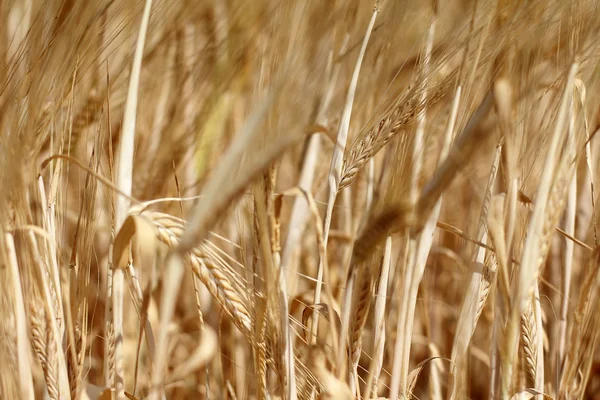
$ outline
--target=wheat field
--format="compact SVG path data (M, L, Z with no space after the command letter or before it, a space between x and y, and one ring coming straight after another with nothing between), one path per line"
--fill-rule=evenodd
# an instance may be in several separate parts
M597 211L600 156L600 30L600 0L206 0L2 0L0 8L0 399L287 399L496 399L600 399L600 254Z

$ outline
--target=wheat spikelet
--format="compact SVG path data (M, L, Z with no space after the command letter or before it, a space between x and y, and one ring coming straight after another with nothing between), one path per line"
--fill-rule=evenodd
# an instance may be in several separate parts
M422 110L433 105L444 95L445 88L442 84L429 98L422 102L418 94L408 89L407 92L411 96L407 99L403 98L386 116L382 118L378 124L367 132L363 137L358 137L350 149L345 156L343 170L338 192L350 185L360 171L375 154L376 154L407 126L415 120Z
M46 333L45 337L47 346L46 347L46 360L48 375L52 377L51 379L47 380L48 384L48 391L51 399L56 400L60 399L58 386L57 383L57 379L54 372L58 369L56 352L59 351L56 347L56 342L52 336L53 336L52 328L50 323L46 323Z
M39 307L39 304L35 304L32 302L30 307L31 323L31 335L33 348L42 368L46 385L50 398L58 400L59 396L57 385L58 379L57 381L56 371L53 365L49 360L48 351L48 344L52 341L48 341L48 337L49 331L43 307Z
M361 275L360 285L358 288L357 295L355 299L356 303L352 327L350 334L350 359L354 369L357 368L362 350L362 333L366 323L369 312L372 299L373 275L368 267L363 267Z
M252 329L252 319L246 306L247 302L243 296L233 287L229 279L222 271L219 266L212 262L204 256L199 248L194 248L191 252L187 254L185 260L191 267L193 271L204 285L206 286L211 294L220 304L232 318L235 324L242 332L246 336L251 335ZM164 214L159 215L155 213L147 213L147 214L156 227L159 240L166 244L172 249L176 248L183 233L184 227L172 218L165 218Z
M106 333L107 337L106 344L108 347L107 355L108 355L107 365L108 371L104 372L106 373L107 383L112 387L116 378L115 373L115 341L113 324L108 322L106 329Z
M222 308L231 318L234 323L242 333L257 349L258 354L265 352L266 365L273 367L277 364L272 355L272 346L268 345L274 334L265 330L265 342L255 342L253 319L246 306L248 302L243 292L233 286L232 282L220 265L205 256L210 252L208 246L201 245L200 248L195 248L185 256L185 260L191 267L196 276L207 288L210 294L218 301ZM157 236L160 241L166 244L171 248L176 248L180 238L184 231L184 227L177 218L164 213L150 212L144 212L157 229ZM305 370L305 366L297 360L296 365L299 374L305 375L308 384L317 387L319 383L316 377Z
M476 308L475 317L475 326L482 313L488 298L491 288L495 285L497 266L497 261L495 256L492 253L488 258L487 262L484 265L482 272L481 281L479 289L479 296Z
M266 332L266 324L262 324L259 335L256 339L257 341L256 345L257 349L256 362L258 366L258 378L257 397L261 400L266 399L268 390L267 389L267 358L268 360L267 352L267 348L265 340Z
M188 255L188 259L194 272L207 287L211 293L216 298L232 317L237 326L241 329L243 334L248 334L252 325L252 320L243 300L235 289L231 285L227 277L219 271L220 268L209 262L205 262L198 254Z
M77 399L79 390L78 383L80 380L80 369L76 362L72 362L72 357L67 357L66 362L67 360L67 370L69 379L71 398L73 399Z
M105 99L105 93L101 93L96 87L89 90L88 95L84 103L81 107L79 112L74 116L71 128L71 136L66 150L67 154L74 154L83 132L86 128L95 122L100 115L99 110L100 110Z
M47 363L45 335L46 328L45 319L44 315L42 314L40 308L35 306L31 306L30 309L31 321L31 325L32 343L35 351L38 357L43 369Z
M539 350L537 347L537 336L538 334L534 315L533 302L530 302L525 312L521 317L521 332L522 346L524 353L525 363L527 375L534 381L535 380L537 365L537 353Z
M42 253L41 256L43 261L40 264L40 268L43 272L42 271L43 276L41 279L45 280L48 284L48 291L52 302L51 306L53 307L54 314L57 319L57 325L60 333L64 327L62 316L62 308L60 304L60 297L58 291L58 289L54 283L60 284L60 282L56 282L53 278L50 269L51 262L46 258L50 254L46 246L46 254ZM36 255L39 254L36 250Z

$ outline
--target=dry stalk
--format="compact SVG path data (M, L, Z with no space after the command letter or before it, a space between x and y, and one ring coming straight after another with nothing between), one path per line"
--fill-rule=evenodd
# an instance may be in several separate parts
M551 195L553 177L558 158L558 148L567 116L567 110L572 91L574 81L579 65L575 62L571 67L550 144L540 182L532 215L529 222L516 288L514 303L509 317L503 355L503 375L502 396L507 396L513 372L513 361L517 343L518 331L518 321L522 313L526 308L532 290L539 273L539 269L546 257L549 244L549 236L556 224L554 220L558 218L560 201L564 201L564 196L560 195L561 189L566 190L567 184L558 180L555 186L555 196ZM570 178L567 169L563 168L558 171Z
M463 359L467 351L476 327L479 316L486 302L491 284L490 264L490 257L485 258L485 252L483 247L479 247L474 253L473 258L474 265L479 266L472 274L457 324L457 328L453 345L451 358L454 372L451 398L456 398L462 390L463 370ZM481 208L476 240L486 244L488 235L486 225L492 193L496 179L500 159L501 147L497 147L490 171L483 203Z
M27 333L25 309L25 303L21 285L21 276L16 253L14 241L12 234L8 233L4 237L6 247L9 257L9 266L10 270L12 291L14 294L14 307L13 311L16 322L16 340L19 383L20 383L20 392L23 399L33 399L34 395L32 374L29 359L29 350L30 346L29 337Z
M345 98L345 102L336 137L336 142L332 156L328 177L329 193L324 223L323 240L325 253L319 262L315 291L314 304L320 303L325 265L327 258L327 248L333 210L343 176L344 158L355 94L362 64L373 28L379 11L379 4L376 3L362 42L361 48L355 65L349 87ZM347 302L342 315L342 328L339 342L341 347L345 346L348 327L346 317L350 306ZM346 351L339 351L337 355L337 377L341 379L345 375L346 365L343 360ZM348 274L350 278L347 282L346 296L351 296L354 288L353 274ZM319 315L313 311L311 332L318 332Z
M363 398L371 398L372 395L376 395L377 388L380 375L383 364L383 355L384 357L386 331L385 326L385 313L389 275L390 271L392 246L392 237L388 236L385 243L384 254L380 271L376 302L375 307L374 324L375 328L374 345L375 353L372 358L370 363L368 379L363 394Z
M557 374L557 381L556 385L558 388L565 358L567 334L567 317L569 305L569 298L571 286L571 278L573 271L574 242L565 237L564 257L563 259L564 267L561 272L561 287L563 295L561 302L560 317L558 337L559 342L558 347L558 365L559 371ZM577 202L577 170L574 170L568 189L566 210L564 220L564 231L575 238L575 222ZM574 118L572 116L571 121L571 131L573 131Z
M408 376L411 342L418 288L424 273L426 261L430 251L433 240L433 235L440 213L442 200L440 195L425 213L416 215L424 218L424 227L416 236L411 230L406 229L407 252L403 280L404 289L398 315L390 397L395 400L401 392L403 398L410 396ZM410 206L415 208L419 214L420 203L419 194L419 182L423 160L422 148L427 109L425 107L418 115L418 123L412 156L413 167L411 174ZM429 76L429 67L437 18L437 7L434 7L432 18L429 26L423 67L424 85L421 101L425 103L428 97L427 88ZM447 127L439 159L446 161L449 157L450 146L454 135L454 129L461 90L457 90Z
M126 194L130 196L132 191L134 150L138 96L143 55L146 37L152 5L152 0L146 0L143 13L133 59L125 109L118 162L116 182L117 187ZM113 265L115 269L109 277L109 284L111 292L108 298L112 303L112 324L114 339L114 376L113 387L116 392L116 400L125 400L124 386L123 345L124 340L123 327L124 277L124 270ZM120 196L116 198L115 232L119 231L127 216L128 209L130 205L128 198Z
M559 399L583 398L586 381L589 379L592 363L589 353L594 351L598 344L599 334L599 319L595 318L600 300L600 296L598 280L600 268L600 249L596 247L586 266L586 274L575 311L569 344L559 390Z

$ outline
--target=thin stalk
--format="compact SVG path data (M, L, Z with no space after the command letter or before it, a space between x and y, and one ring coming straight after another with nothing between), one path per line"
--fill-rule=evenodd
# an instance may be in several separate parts
M567 318L569 303L572 270L573 266L574 242L565 237L565 244L563 258L564 267L562 271L561 288L561 293L562 291L559 326L558 371L556 389L558 390L562 375L562 370L564 363L566 354ZM566 207L564 221L564 231L573 237L575 236L575 223L577 203L577 169L575 169L568 190ZM572 115L570 121L570 134L574 135L574 116Z
M119 151L118 166L116 184L121 191L130 196L132 192L133 169L135 134L138 97L141 70L145 41L151 12L152 0L146 0L139 31L131 72L123 122L121 143ZM112 288L112 304L113 312L112 317L115 342L115 356L114 370L115 381L113 385L118 400L125 399L124 384L123 353L123 306L125 287L125 279L124 270L113 266L112 282L108 282ZM118 196L116 202L115 232L118 232L126 218L130 204L128 197Z
M392 239L389 235L386 239L382 266L380 274L375 306L374 321L375 330L374 345L374 354L371 360L367 382L364 389L363 395L363 399L369 399L373 397L377 397L377 388L383 364L383 360L385 347L385 324L385 310L386 306L390 267L391 263L392 243Z
M18 385L20 389L21 398L26 399L34 399L33 379L30 362L30 351L31 345L27 329L27 320L25 312L25 305L21 283L19 268L15 247L13 235L9 233L5 233L5 243L8 254L8 265L10 273L12 290L14 295L13 302L14 309L13 310L16 323L16 342L17 340L16 353L17 371L19 379ZM64 394L70 398L68 385L67 387L62 387L61 395Z
M392 400L397 399L401 389L404 398L408 397L408 372L414 315L418 288L422 278L427 257L432 243L434 231L441 206L441 196L434 206L427 220L424 228L416 238L411 235L407 236L409 253L408 258L409 262L405 271L403 296L398 320L395 351L392 373L392 380L390 394ZM419 198L419 191L423 158L424 137L427 112L426 107L419 115L415 135L412 160L413 168L411 175L410 204L416 205ZM422 73L423 77L422 102L426 102L428 94L427 87L430 71L429 65L431 58L437 18L435 7L427 35ZM448 152L450 140L446 139L446 147L443 151ZM450 136L447 131L446 138Z
M528 299L538 274L536 268L540 254L540 246L543 227L550 190L553 179L554 167L557 163L560 142L567 116L569 101L572 95L574 79L579 67L578 63L572 63L563 95L550 145L548 149L544 167L540 180L532 215L528 226L515 295L515 306L512 307L507 328L505 347L502 364L502 398L507 398L509 394L509 387L512 381L514 355L517 349L517 342L519 330L519 319L527 305Z
M353 73L347 94L345 104L337 134L336 143L333 154L328 178L329 186L329 195L324 224L324 232L323 236L325 248L324 258L328 257L326 252L333 209L336 199L341 178L343 166L343 160L348 134L350 121L355 94L361 67L369 40L372 32L379 9L376 4L363 41L361 48ZM320 302L323 280L324 260L320 259L313 304L317 304ZM311 332L311 337L318 332L318 321L319 315L316 309L313 313ZM344 351L340 351L337 355L337 360L338 374L344 369L341 365ZM342 335L339 342L341 347L344 348L346 338ZM329 304L330 311L330 315L333 315L332 308L334 304ZM342 326L342 332L347 331L348 326ZM338 375L340 377L344 375Z

